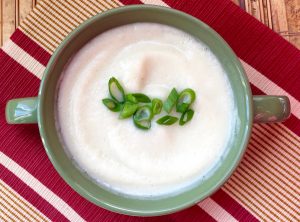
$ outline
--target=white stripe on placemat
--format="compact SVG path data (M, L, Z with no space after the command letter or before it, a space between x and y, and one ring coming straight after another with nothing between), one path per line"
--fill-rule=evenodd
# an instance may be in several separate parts
M197 204L207 213L217 221L224 222L235 222L239 221L237 220L229 213L217 203L213 200L211 198L207 198L204 200Z
M39 195L47 201L58 211L63 215L69 220L78 222L85 221L82 217L65 202L58 196L53 192L27 171L13 160L2 152L0 150L0 163L14 174Z
M34 58L21 48L15 43L11 40L10 39L6 41L2 48L3 51L21 65L30 72L32 73L37 77L41 79L42 76L45 69L45 66L40 63Z
M154 5L158 5L167 7L171 7L164 2L160 0L141 0L142 3L147 4Z

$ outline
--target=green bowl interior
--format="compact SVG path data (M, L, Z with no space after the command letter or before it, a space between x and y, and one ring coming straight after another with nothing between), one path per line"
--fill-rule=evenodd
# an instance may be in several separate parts
M85 22L69 35L58 48L52 57L47 67L41 85L39 96L40 100L38 112L39 127L40 131L46 151L51 161L58 172L71 187L84 197L96 204L113 211L125 214L134 215L160 215L170 213L190 206L198 202L208 196L224 183L234 170L242 156L246 147L248 140L252 122L251 94L249 86L242 67L240 63L232 51L221 37L205 24L194 18L181 12L165 8L152 6L127 6L112 10L98 15ZM176 27L198 38L203 42L213 51L220 61L228 74L234 93L235 104L237 108L238 124L236 124L234 140L230 145L230 149L224 157L223 162L218 166L213 174L209 175L196 186L174 196L167 197L163 197L159 199L147 200L135 199L131 197L125 197L111 192L98 185L76 168L65 152L59 140L58 133L55 126L55 108L57 84L63 68L70 58L76 52L85 44L94 37L105 31L115 27L136 22L149 22L160 23Z

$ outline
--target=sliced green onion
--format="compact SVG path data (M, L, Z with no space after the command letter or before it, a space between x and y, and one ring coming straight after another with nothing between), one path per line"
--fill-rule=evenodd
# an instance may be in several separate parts
M121 110L122 108L122 104L119 103L114 100L109 98L106 98L102 100L103 104L110 110L114 112L117 112Z
M180 113L184 113L189 107L190 105L191 104L183 103L179 105L176 105L176 111Z
M178 118L173 116L167 115L165 116L164 116L157 120L156 122L161 125L171 125L175 123L178 119Z
M193 118L194 112L192 109L188 109L187 111L182 114L180 119L179 122L179 123L181 126L185 124L191 120Z
M195 100L196 96L196 95L193 89L188 88L184 90L179 94L179 95L176 107L176 111L182 113L184 113Z
M176 103L178 98L178 94L175 88L174 87L168 96L167 100L164 102L163 106L164 110L168 113L170 113Z
M123 87L122 87L116 78L113 77L109 79L108 88L109 86L109 92L112 98L118 101L119 102L124 102L125 100L125 95Z
M124 106L121 112L120 113L119 118L122 119L128 118L133 115L136 111L138 107L138 104L129 102L125 102Z
M138 121L147 120L151 120L153 116L152 110L150 106L146 105L139 107L134 115L134 119Z
M147 130L151 128L151 120L146 120L142 121L137 121L139 122L135 121L134 122L135 126L141 129Z
M134 125L141 129L150 129L151 125L151 120L153 116L152 109L151 107L146 105L147 106L143 106L139 107L133 117Z
M152 110L154 115L156 115L160 113L162 109L163 104L162 101L162 100L156 98L152 100Z
M132 94L128 94L125 96L125 100L133 103L138 103L138 101L136 97Z
M139 101L137 102L146 103L150 103L151 101L151 100L147 95L140 93L133 93L132 95Z

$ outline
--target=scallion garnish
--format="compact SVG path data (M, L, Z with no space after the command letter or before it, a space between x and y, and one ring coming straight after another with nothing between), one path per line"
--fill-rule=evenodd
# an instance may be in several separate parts
M150 129L151 125L151 120L153 116L152 109L150 106L147 105L139 107L133 117L134 124L139 128L142 129Z
M164 110L168 113L170 113L176 103L178 98L178 94L175 88L174 87L168 96L167 100L164 102L163 106Z
M179 94L178 100L176 106L176 111L182 113L184 113L195 100L196 96L194 90L188 88L184 90Z
M147 120L151 120L153 116L152 110L150 106L146 105L139 107L134 115L134 119L138 121Z
M125 96L125 100L133 103L138 103L138 101L136 97L132 94L128 94Z
M109 92L112 98L118 101L119 102L124 102L125 100L125 94L123 88L120 84L116 78L113 77L109 79L108 88L109 86Z
M162 117L156 121L159 125L171 125L175 123L178 119L178 118L173 116L167 115Z
M136 111L138 107L138 104L127 101L126 101L121 112L120 113L119 118L122 119L128 118L132 116Z
M132 116L135 126L141 129L147 130L151 128L151 124L152 118L156 115L160 114L163 108L167 113L170 113L176 104L176 112L182 113L179 121L179 125L183 125L190 121L193 118L194 112L190 107L195 100L196 96L195 91L189 88L183 90L179 95L175 88L173 88L164 103L160 99L156 98L152 100L146 95L142 93L130 93L125 95L124 89L123 88L116 78L112 77L109 81L108 85L111 98L102 99L103 104L110 110L114 112L120 111L119 119L124 119L128 118ZM167 115L160 118L155 122L160 125L171 125L178 121L178 117L169 115ZM144 102L144 105L140 106L138 105Z
M185 124L191 120L193 118L194 112L192 109L188 109L187 111L182 114L180 119L179 122L179 123L181 126Z
M139 101L137 102L146 103L150 103L151 101L151 100L147 95L140 93L133 93L132 95Z
M150 129L151 127L151 120L146 120L142 121L134 121L135 126L141 129L146 130Z
M152 110L154 115L156 115L160 113L162 109L163 103L161 102L163 101L157 98L156 98L152 100Z
M114 112L117 112L121 110L122 108L122 104L121 104L114 100L109 98L106 98L102 100L103 104L110 110Z

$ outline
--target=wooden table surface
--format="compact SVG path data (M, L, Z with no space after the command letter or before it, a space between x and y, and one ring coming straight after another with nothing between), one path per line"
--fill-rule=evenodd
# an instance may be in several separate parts
M232 0L242 8L289 41L290 42L300 49L300 0ZM0 33L0 46L9 38L11 34L20 23L33 8L37 4L39 0L0 0L0 18L1 22Z

